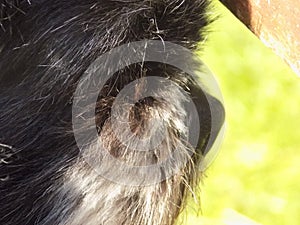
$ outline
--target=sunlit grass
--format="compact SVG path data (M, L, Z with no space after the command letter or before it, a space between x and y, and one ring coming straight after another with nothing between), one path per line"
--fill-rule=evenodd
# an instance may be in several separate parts
M300 79L291 71L289 67L270 50L263 46L263 44L232 16L218 5L217 10L221 16L212 27L213 32L206 44L205 52L201 54L204 61L216 75L223 93L227 115L227 129L225 139L220 154L207 172L208 177L202 186L202 213L197 217L193 210L189 210L186 224L191 225L209 224L220 225L250 225L261 224L270 225L299 224L300 218L300 100Z

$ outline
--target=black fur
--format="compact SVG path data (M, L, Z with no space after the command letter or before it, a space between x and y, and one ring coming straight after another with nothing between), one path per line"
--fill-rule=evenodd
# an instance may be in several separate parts
M72 111L73 95L79 80L92 62L99 56L113 48L130 42L148 39L173 42L194 51L198 43L204 40L204 33L209 21L207 17L209 0L0 0L0 164L0 225L96 225L100 224L119 225L166 225L173 224L184 203L187 190L198 183L201 173L197 168L201 162L209 135L217 135L218 129L211 131L211 111L204 93L193 79L186 74L168 65L148 62L132 65L116 74L108 81L107 86L99 95L96 111L96 119L99 135L103 140L108 149L115 157L139 164L141 159L151 164L160 161L163 153L173 151L163 142L159 153L153 152L145 157L127 153L124 148L113 135L109 121L111 104L120 89L132 81L143 76L161 76L176 82L193 98L200 114L201 129L198 147L182 172L158 184L138 187L120 185L98 176L80 155L74 137L72 127ZM135 132L143 134L139 127L154 115L148 112L154 110L160 115L169 111L171 122L177 118L176 110L169 108L168 104L156 102L152 99L145 99L135 105L132 122ZM220 102L208 95L215 103L216 111L220 113L218 123L220 128L224 119L223 107ZM178 129L170 122L170 144L178 139ZM180 108L183 100L166 89L161 91L166 97L175 98ZM86 130L91 125L87 121ZM187 147L182 142L182 150ZM145 72L141 73L141 66Z

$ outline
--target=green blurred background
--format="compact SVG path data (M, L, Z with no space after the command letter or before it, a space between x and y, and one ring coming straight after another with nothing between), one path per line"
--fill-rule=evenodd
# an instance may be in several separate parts
M224 225L253 225L257 224L272 225L292 225L300 224L300 124L300 80L283 61L264 45L220 4L216 4L212 16L221 16L211 27L211 32L204 51L201 55L203 60L217 77L223 94L227 116L227 126L225 138L220 153L207 172L207 177L201 187L201 212L192 206L188 208L185 224L190 225Z

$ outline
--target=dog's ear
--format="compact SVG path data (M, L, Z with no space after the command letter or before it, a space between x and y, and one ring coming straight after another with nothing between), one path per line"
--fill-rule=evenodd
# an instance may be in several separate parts
M222 102L218 98L211 95L198 84L200 82L190 82L188 86L189 88L191 97L197 109L199 118L200 128L197 149L201 154L204 158L204 165L201 166L203 170L207 167L215 156L223 136L225 117L225 110Z

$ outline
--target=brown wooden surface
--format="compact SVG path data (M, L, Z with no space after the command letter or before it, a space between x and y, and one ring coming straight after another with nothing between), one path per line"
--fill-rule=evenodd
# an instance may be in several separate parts
M289 64L292 69L300 76L300 0L220 0L223 4L233 12L237 17L269 47L270 47Z

